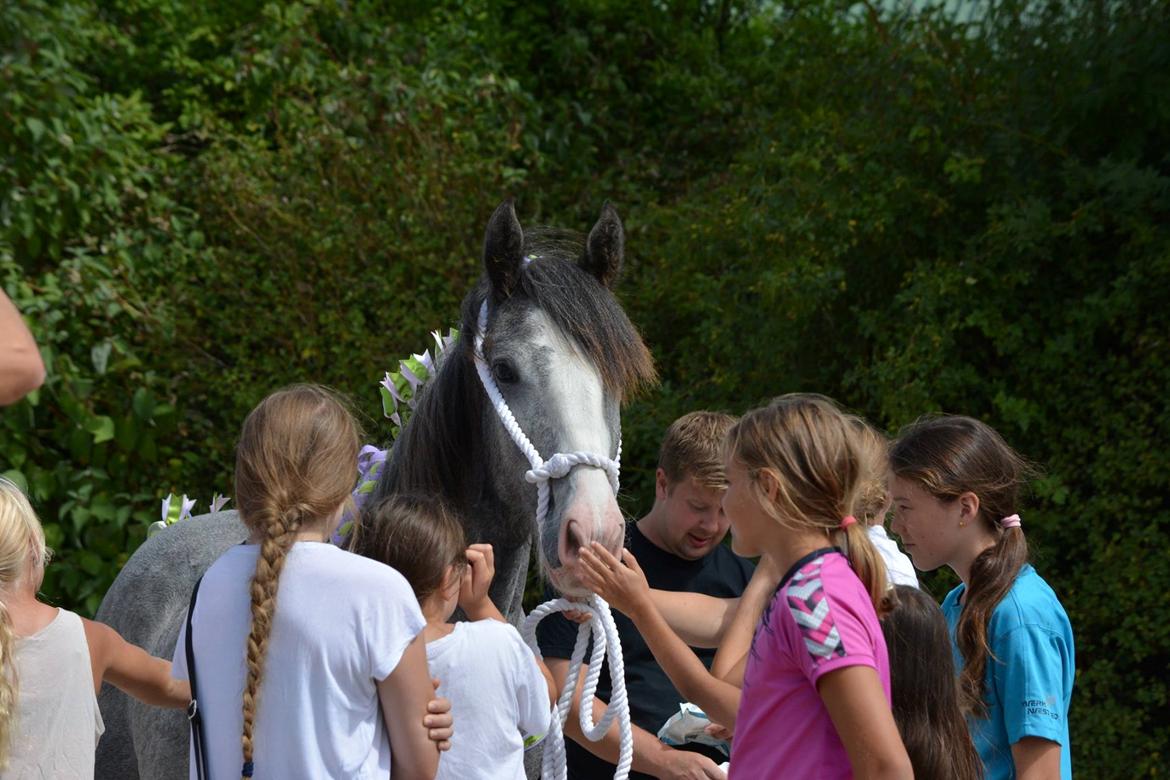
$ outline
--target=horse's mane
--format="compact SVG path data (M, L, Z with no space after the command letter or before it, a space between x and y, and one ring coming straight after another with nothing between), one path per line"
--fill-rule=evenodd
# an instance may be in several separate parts
M412 415L395 444L375 490L375 499L392 493L415 492L442 496L460 511L473 507L483 486L475 480L476 472L468 463L482 463L485 456L482 429L485 399L473 362L474 339L481 305L491 291L483 278L462 303L460 335L441 360L435 378L424 387ZM545 313L560 331L596 366L607 390L625 400L657 379L652 358L638 332L612 294L577 263L584 251L583 237L573 231L537 227L525 232L524 255L537 258L521 270L512 297L523 297Z

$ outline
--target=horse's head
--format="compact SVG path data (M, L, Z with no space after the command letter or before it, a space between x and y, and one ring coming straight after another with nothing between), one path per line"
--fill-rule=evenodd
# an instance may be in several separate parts
M618 459L622 399L655 377L652 360L639 335L610 291L623 259L624 230L616 211L607 204L586 240L566 231L536 230L524 234L510 200L496 209L487 228L484 245L485 280L464 311L464 327L480 323L481 311L487 312L482 347L483 363L526 437L545 460L557 453L583 452ZM606 470L577 464L566 475L549 480L549 507L537 535L543 572L558 590L572 594L584 593L578 578L579 548L597 540L616 553L624 540L624 523ZM489 407L483 415L485 432L501 462L494 466L496 492L510 504L516 502L535 515L537 489L524 478L530 464L499 418Z

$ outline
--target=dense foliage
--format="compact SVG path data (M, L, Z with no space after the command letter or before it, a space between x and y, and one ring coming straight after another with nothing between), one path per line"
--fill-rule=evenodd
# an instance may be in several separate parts
M960 19L930 8L898 13L822 0L627 3L411 2L194 3L181 0L17 0L0 18L0 280L32 325L50 368L42 391L0 414L0 471L27 483L59 556L44 586L49 599L91 613L168 492L230 493L231 447L241 416L267 391L290 380L321 380L351 393L367 416L371 439L385 438L376 382L401 357L427 346L428 331L454 322L458 300L478 273L478 247L486 217L504 194L518 194L522 220L586 228L609 197L627 219L629 266L619 292L658 359L663 385L626 409L624 482L633 512L647 500L657 438L674 415L699 406L740 411L784 390L821 390L893 431L923 412L946 410L982 416L1046 470L1023 513L1038 567L1064 600L1077 633L1079 674L1073 712L1074 763L1085 777L1154 776L1168 754L1166 669L1170 662L1169 457L1156 445L1169 440L1170 220L1170 11L1164 2L996 2ZM941 572L930 582L939 594L950 584Z

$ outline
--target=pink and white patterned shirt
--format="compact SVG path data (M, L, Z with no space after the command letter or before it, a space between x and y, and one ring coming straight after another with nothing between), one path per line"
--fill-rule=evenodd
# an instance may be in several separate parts
M817 682L823 675L848 666L865 665L876 669L889 702L890 688L887 648L870 596L843 554L834 548L825 548L806 555L789 569L756 629L745 671L743 693L737 719L731 759L730 780L786 777L825 780L853 777L849 758L817 690Z

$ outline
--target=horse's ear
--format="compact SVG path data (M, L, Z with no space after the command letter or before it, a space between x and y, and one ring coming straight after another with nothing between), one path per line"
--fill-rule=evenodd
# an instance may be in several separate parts
M509 198L497 207L490 218L485 234L483 255L484 265L491 285L493 297L498 301L509 296L515 286L523 258L523 250L524 238L522 229L515 212L513 199Z
M607 201L603 206L600 217L590 232L587 240L585 253L580 262L581 267L591 273L606 287L611 287L620 272L624 253L624 229L620 218L615 208Z

